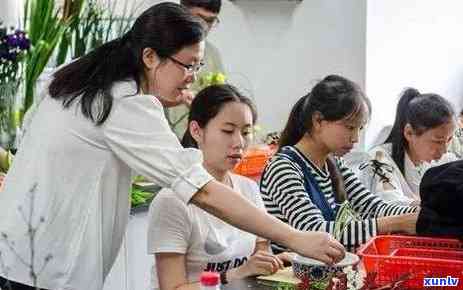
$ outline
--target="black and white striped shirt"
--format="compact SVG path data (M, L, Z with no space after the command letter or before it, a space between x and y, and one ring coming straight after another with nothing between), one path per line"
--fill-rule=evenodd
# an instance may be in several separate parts
M299 165L294 163L286 154L278 152L271 160L265 169L262 177L260 187L264 203L268 212L284 222L299 230L310 231L323 231L334 234L334 222L325 220L320 210L311 200L304 186L304 174ZM362 218L361 222L354 221L347 226L340 240L348 249L353 249L364 243L369 239L377 234L376 218L406 213L415 212L417 207L404 206L389 204L369 192L358 179L351 169L345 166L342 159L335 158L344 182L348 200L353 208ZM335 199L333 191L331 178L326 166L321 170L292 145L287 147L302 158L311 172L331 207L335 207ZM273 243L274 250L278 252L286 250L281 246Z

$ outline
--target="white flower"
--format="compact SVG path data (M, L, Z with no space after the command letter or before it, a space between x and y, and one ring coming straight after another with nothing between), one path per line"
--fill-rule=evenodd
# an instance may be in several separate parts
M350 290L355 290L360 289L363 285L363 272L359 269L361 268L357 268L357 270L354 270L352 266L351 266L343 268L343 272L347 275L347 289Z

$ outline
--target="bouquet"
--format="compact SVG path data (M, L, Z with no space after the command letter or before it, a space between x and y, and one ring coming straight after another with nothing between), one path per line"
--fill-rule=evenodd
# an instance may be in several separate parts
M19 127L19 108L15 107L18 102L17 95L22 79L23 63L30 47L30 42L24 31L12 28L8 28L0 24L0 146L10 149L14 147L14 143L16 132Z
M12 28L8 29L0 23L0 85L10 84L16 82L21 76L21 64L27 51L30 49L30 41L27 37L25 32L21 30Z

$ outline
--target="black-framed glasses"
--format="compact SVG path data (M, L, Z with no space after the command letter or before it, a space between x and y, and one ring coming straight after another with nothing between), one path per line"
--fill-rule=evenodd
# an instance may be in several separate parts
M168 56L169 59L178 65L183 66L181 67L185 68L188 73L197 73L203 68L204 64L203 62L200 62L196 64L186 64L182 62L181 62L174 58L170 56Z

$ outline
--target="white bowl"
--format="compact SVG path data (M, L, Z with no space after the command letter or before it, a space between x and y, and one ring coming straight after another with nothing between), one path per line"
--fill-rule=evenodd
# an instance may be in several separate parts
M295 255L293 259L292 264L293 271L295 276L301 280L308 279L311 281L318 281L327 279L334 276L338 273L343 271L347 267L354 267L358 264L360 260L358 256L354 254L347 252L345 258L341 261L334 265L328 265L324 263L314 259L297 255Z

